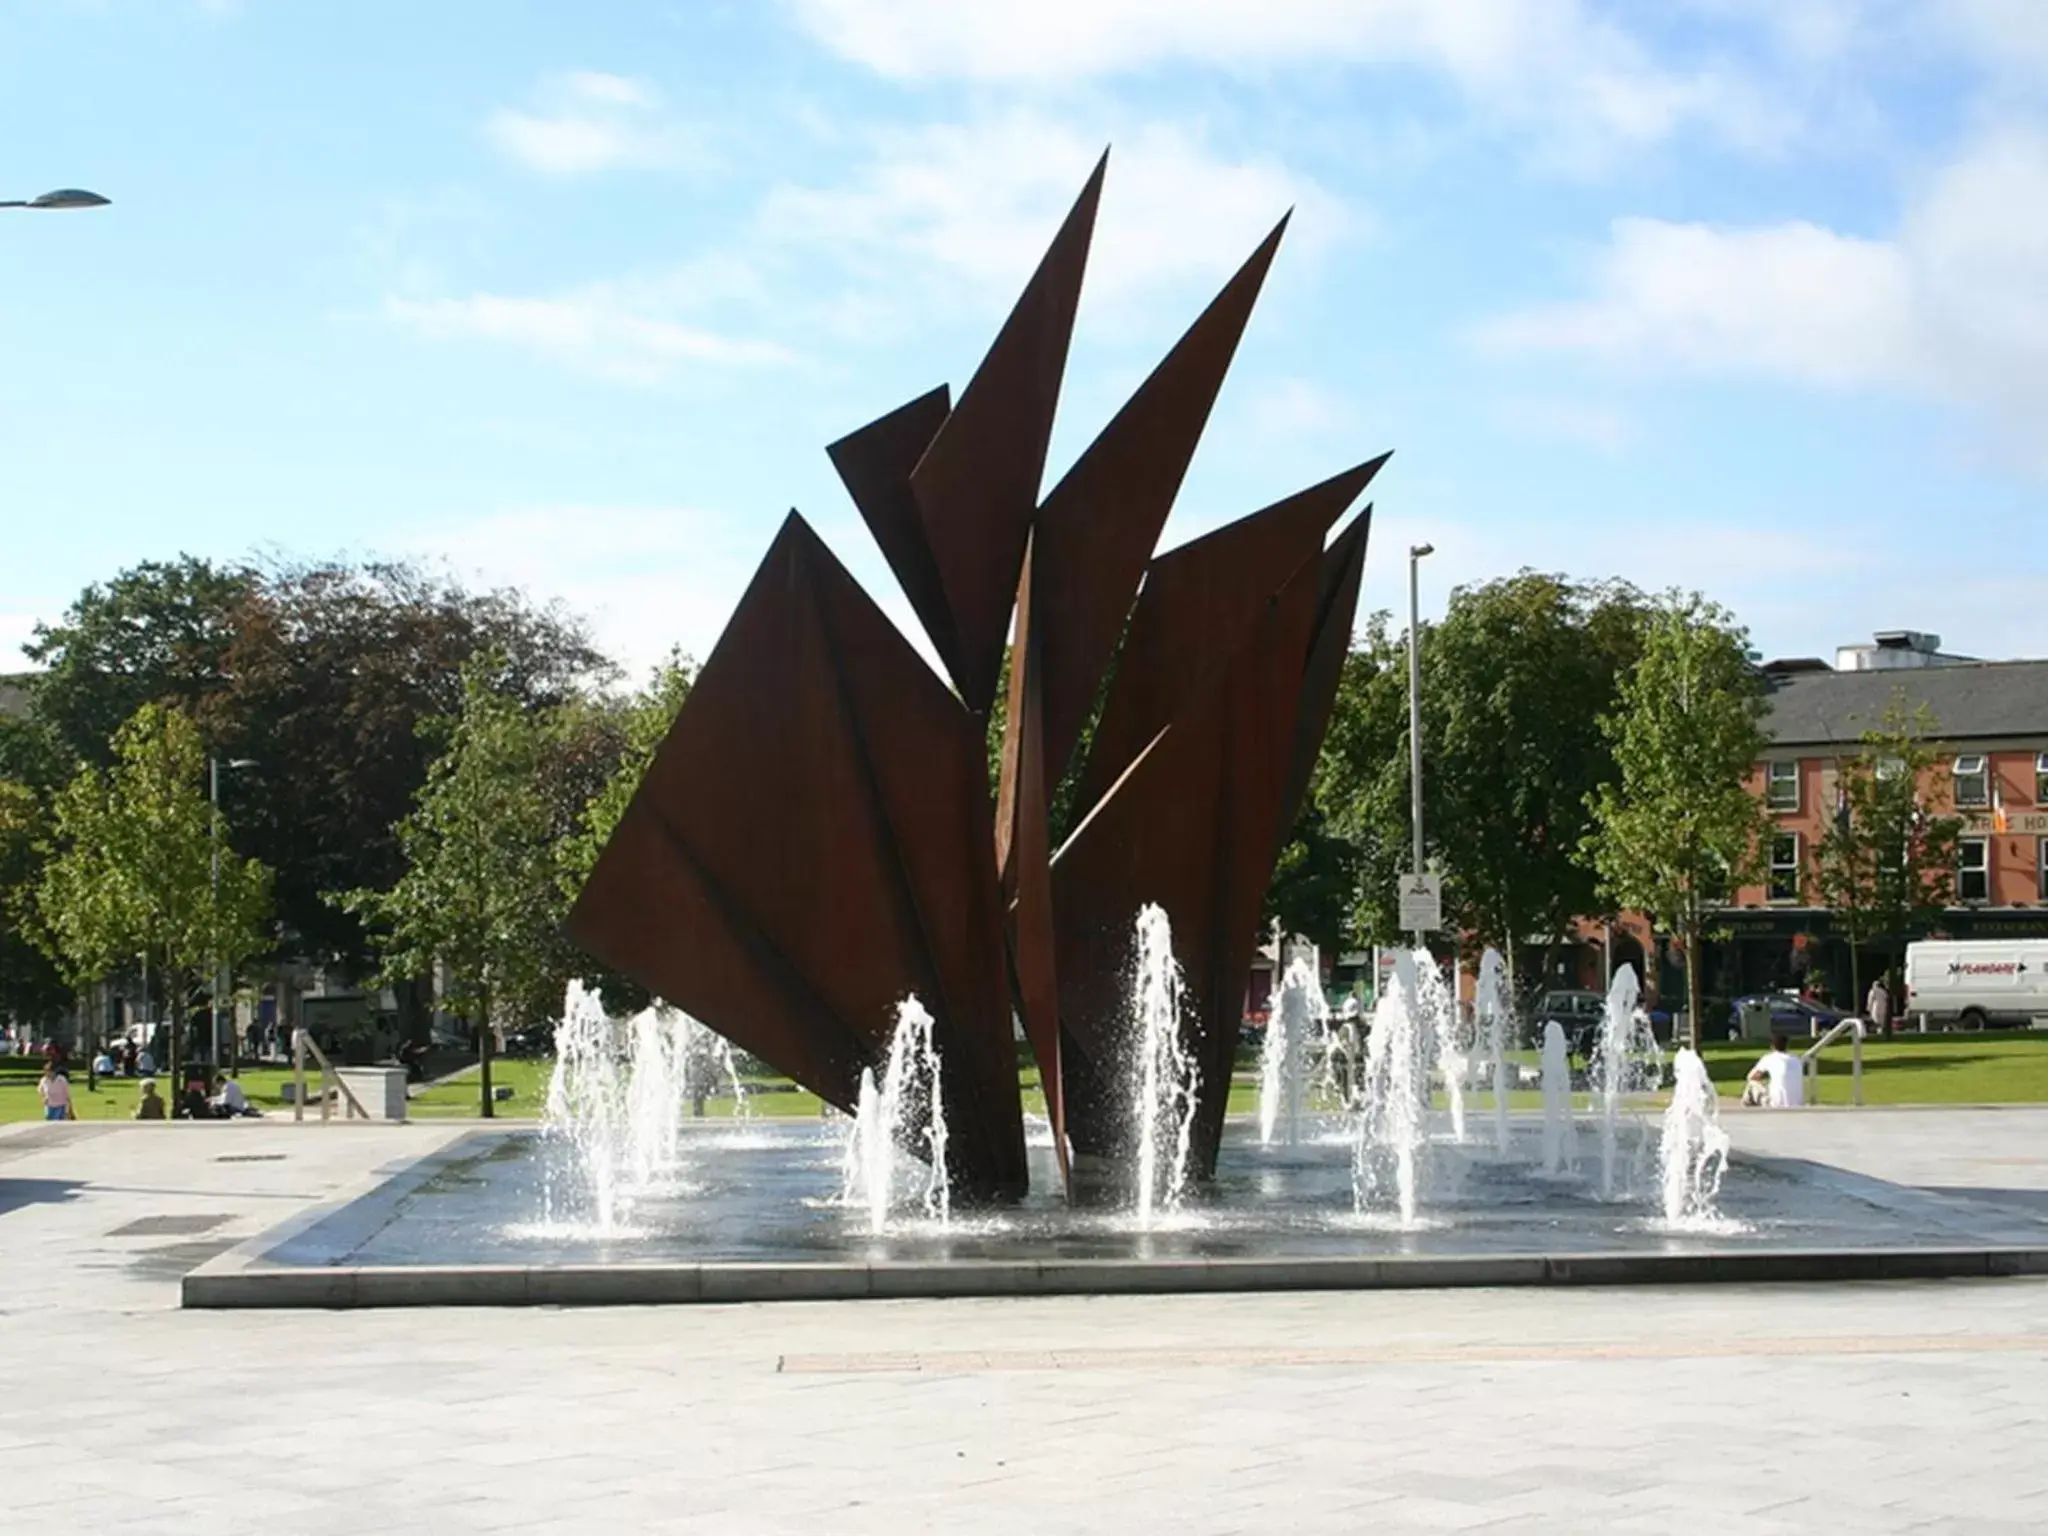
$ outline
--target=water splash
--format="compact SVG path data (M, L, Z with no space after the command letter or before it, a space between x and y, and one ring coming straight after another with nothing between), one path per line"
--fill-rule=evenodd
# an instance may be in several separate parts
M1730 1137L1719 1125L1717 1096L1702 1058L1690 1048L1679 1048L1674 1057L1674 1088L1663 1118L1659 1152L1660 1179L1664 1217L1670 1226L1713 1226L1721 1220L1716 1203L1730 1148Z
M1321 988L1319 958L1313 947L1297 951L1285 972L1271 1009L1262 1048L1259 1111L1261 1145L1271 1145L1278 1130L1289 1148L1300 1145L1300 1125L1307 1088L1307 1061L1311 1040L1322 1036L1330 1013Z
M1353 1189L1355 1209L1361 1213L1384 1211L1390 1204L1405 1228L1417 1221L1421 1158L1427 1143L1429 1032L1425 1029L1418 999L1417 965L1433 966L1426 953L1401 952L1375 1004L1353 1134Z
M739 1069L738 1055L732 1043L687 1014L678 1014L681 1023L679 1052L684 1096L690 1099L695 1116L702 1119L706 1100L723 1090L732 1101L731 1118L738 1121L752 1118L749 1094Z
M1565 1034L1559 1021L1549 1020L1545 1026L1541 1060L1541 1075L1543 1110L1542 1171L1548 1176L1559 1176L1575 1171L1578 1159L1577 1135L1572 1111L1569 1056Z
M1454 1141L1463 1144L1467 1135L1463 1085L1469 1063L1463 1047L1457 1000L1442 971L1425 949L1413 951L1415 985L1414 1004L1428 1025L1436 1069L1443 1079Z
M1614 973L1594 1053L1594 1089L1599 1113L1602 1198L1612 1198L1618 1193L1619 1121L1625 1098L1655 1087L1661 1079L1662 1057L1646 1014L1638 1006L1640 987L1633 967L1623 966Z
M563 1155L551 1159L543 1190L543 1218L546 1223L580 1222L606 1234L620 1227L626 1196L626 1081L616 1023L606 1014L600 995L576 979L567 988L563 1013L555 1031L556 1058L545 1101L544 1141L560 1145Z
M1176 1209L1184 1196L1196 1106L1194 1062L1183 1041L1181 1027L1182 974L1173 954L1170 922L1163 908L1148 903L1137 915L1132 993L1132 1026L1135 1049L1134 1077L1135 1131L1137 1154L1135 1211L1142 1225L1159 1213Z
M679 1162L682 1109L685 1085L684 1016L657 1005L635 1014L627 1023L629 1067L625 1099L626 1166L634 1186L646 1187L672 1172Z
M1504 961L1499 951L1489 946L1482 955L1475 987L1475 1021L1485 1046L1491 1076L1493 1121L1496 1150L1504 1154L1510 1146L1510 1068L1507 1057L1513 1023L1512 995Z
M850 1126L842 1155L842 1204L867 1213L870 1233L884 1233L897 1212L907 1209L944 1225L951 1217L947 1148L948 1134L941 1088L941 1064L933 1033L934 1019L913 994L900 1002L883 1079L878 1085L871 1068L863 1070L856 1114Z

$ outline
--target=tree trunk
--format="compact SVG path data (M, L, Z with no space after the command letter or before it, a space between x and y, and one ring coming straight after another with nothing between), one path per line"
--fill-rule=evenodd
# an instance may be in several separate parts
M182 989L176 982L175 972L165 969L164 976L166 998L164 1012L167 1016L166 1063L169 1069L169 1079L173 1099L183 1089L180 1072L182 1037L184 1024L183 1011L180 1000Z
M477 1027L477 1039L480 1073L480 1113L482 1118L494 1118L492 1071L493 1033L490 1022L491 1010L487 993L481 1019Z
M1687 1010L1687 1036L1690 1047L1697 1053L1701 1044L1701 1024L1698 974L1700 941L1703 925L1697 917L1689 918L1684 936Z

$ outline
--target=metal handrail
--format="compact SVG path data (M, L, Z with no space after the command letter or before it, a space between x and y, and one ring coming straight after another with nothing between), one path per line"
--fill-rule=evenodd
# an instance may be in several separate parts
M1803 1096L1808 1103L1817 1102L1819 1054L1847 1033L1852 1037L1852 1105L1862 1106L1864 1102L1862 1078L1863 1068L1863 1046L1866 1030L1865 1022L1859 1018L1849 1017L1840 1020L1822 1035L1800 1057L1802 1072L1813 1093Z
M333 1095L337 1092L344 1101L344 1118L372 1118L318 1046L301 1026L293 1031L294 1121L303 1123L306 1094L305 1055L310 1052L319 1066L321 1074L321 1121L326 1124L331 1117Z

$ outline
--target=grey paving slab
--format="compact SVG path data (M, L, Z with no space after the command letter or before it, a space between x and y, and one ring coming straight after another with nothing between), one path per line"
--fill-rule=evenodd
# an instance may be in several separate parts
M2038 1452L2048 1419L2048 1282L2021 1280L1758 1287L1145 1296L360 1313L181 1312L169 1239L111 1234L149 1216L224 1216L206 1235L241 1238L433 1148L442 1128L254 1125L0 1139L0 1450L10 1468L0 1530L24 1533L207 1530L243 1525L305 1533L631 1530L739 1533L1067 1532L1782 1531L2037 1530L2048 1528L2048 1481ZM2027 1151L2042 1116L1851 1120L1830 1114L1770 1122L1775 1155L1818 1155L1789 1143L1808 1124L1833 1157L1895 1167L1916 1142L1984 1131L1977 1155L1944 1164L1964 1189ZM220 1163L225 1152L277 1154L277 1161Z

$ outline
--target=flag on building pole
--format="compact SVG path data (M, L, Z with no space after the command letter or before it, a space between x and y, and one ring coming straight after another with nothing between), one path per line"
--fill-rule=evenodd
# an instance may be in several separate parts
M2001 788L1994 777L1991 787L1991 820L1994 833L2005 834L2009 829L2008 818L2003 804Z

